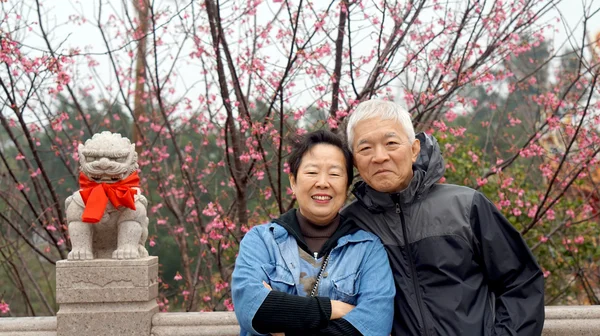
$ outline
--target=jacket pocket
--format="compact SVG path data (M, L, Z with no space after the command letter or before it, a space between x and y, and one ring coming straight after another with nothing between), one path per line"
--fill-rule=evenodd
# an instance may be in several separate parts
M359 277L359 272L353 273L336 278L332 280L332 299L339 300L356 306L357 294L358 286L357 281Z
M269 264L265 264L260 267L265 273L269 280L269 284L273 290L284 292L289 292L289 288L295 285L292 275L288 269L285 266Z

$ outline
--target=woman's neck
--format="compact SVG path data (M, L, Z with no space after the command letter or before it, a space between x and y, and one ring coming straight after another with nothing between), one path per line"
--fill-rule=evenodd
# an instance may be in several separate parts
M305 217L297 209L296 214L299 224L301 232L304 238L309 249L313 252L319 252L325 243L336 231L339 226L340 220L340 216L338 215L333 218L331 222L325 225L317 225L311 222Z

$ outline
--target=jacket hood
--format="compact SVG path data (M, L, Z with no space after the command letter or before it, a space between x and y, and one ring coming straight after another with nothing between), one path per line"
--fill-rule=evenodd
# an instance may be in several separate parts
M355 184L352 192L361 203L371 211L376 212L382 212L384 208L393 206L397 202L405 204L424 198L435 183L437 183L443 176L445 172L445 163L438 143L435 137L421 132L415 136L420 142L421 148L417 160L413 165L413 177L407 188L397 193L387 193L379 192L367 185L364 181L360 181Z
M313 255L307 245L304 237L301 232L299 223L296 214L297 209L292 209L272 221L280 225L291 235L297 240L298 246L311 255ZM326 241L318 255L319 258L332 250L336 245L339 238L357 232L359 229L354 220L346 218L340 214L340 223L337 229L327 241Z

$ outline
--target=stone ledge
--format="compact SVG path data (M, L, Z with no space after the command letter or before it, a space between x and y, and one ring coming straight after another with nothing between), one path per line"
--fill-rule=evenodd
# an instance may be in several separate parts
M196 326L172 326L152 327L151 336L238 336L240 332L239 326L236 325L232 326L213 326L207 325L202 327Z
M50 317L6 317L0 318L0 335L4 336L8 332L20 332L24 334L24 332L56 332L57 324L57 319L54 315Z
M152 316L151 336L236 336L240 333L234 312L195 312L193 313L157 313ZM542 336L600 336L600 306L548 306L546 310L546 319ZM57 317L23 317L21 318L0 318L0 336L57 336ZM128 311L118 305L108 304L108 310L116 312ZM92 318L95 311L87 309L86 305L81 304L77 309L86 309ZM70 304L71 307L78 306L77 304Z
M556 319L554 320L546 320L544 325L543 336L596 336L600 335L600 320L580 319L563 319L565 320Z
M159 313L154 315L152 322L153 326L199 326L212 325L216 326L223 325L238 325L234 312L191 312L189 313Z
M596 319L600 320L600 306L545 306L545 320L558 320L581 319Z
M0 336L57 336L57 332L55 331L32 331L26 332L28 331L22 331L6 332L0 331Z
M194 312L192 313L159 313L154 315L152 322L152 327L151 336L235 336L239 335L239 328L234 312Z

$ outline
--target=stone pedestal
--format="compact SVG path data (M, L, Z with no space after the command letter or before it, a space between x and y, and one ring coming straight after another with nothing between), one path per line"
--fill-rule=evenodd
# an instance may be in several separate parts
M57 336L80 336L113 335L150 336L152 316L159 311L156 301L158 293L158 257L148 257L143 259L125 260L99 259L94 260L60 261L56 263L56 298L60 306L57 316Z

